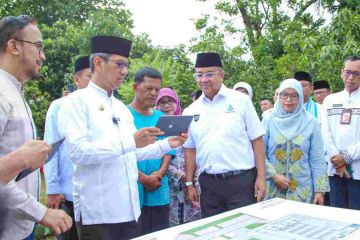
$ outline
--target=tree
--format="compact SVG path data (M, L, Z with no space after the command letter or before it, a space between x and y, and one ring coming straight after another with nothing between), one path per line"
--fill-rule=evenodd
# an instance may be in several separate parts
M255 105L257 106L259 99L264 96L271 97L275 89L279 84L281 80L292 77L295 71L302 70L310 72L315 80L322 79L328 80L335 90L341 89L343 85L340 79L340 71L343 58L348 55L359 53L359 8L358 0L339 1L329 0L318 1L314 0L294 0L288 1L258 0L254 1L242 0L219 0L216 5L216 9L228 17L220 19L215 16L212 22L207 14L196 21L195 26L199 31L200 37L194 38L192 51L202 50L219 52L222 56L226 73L226 84L231 88L239 79L249 82L255 93ZM333 18L330 23L326 24L321 14L316 17L309 13L310 7L316 7L318 13L327 10L331 11ZM229 48L223 45L225 36L238 34L239 45L234 48ZM233 20L239 16L242 20L242 25Z
M133 22L129 11L123 8L122 1L117 0L59 1L49 1L37 0L29 1L11 0L9 1L1 1L0 8L0 16L28 14L37 17L39 23L39 27L43 35L43 39L46 58L42 70L43 79L37 82L32 82L25 85L26 96L34 113L34 118L40 138L43 134L44 126L46 112L50 103L55 99L61 97L62 90L65 84L72 83L73 69L74 60L80 55L90 54L90 41L91 37L97 34L104 34L122 36L132 39L134 37L129 30L133 27Z
M36 0L0 0L0 16L13 15L28 15L36 17L40 23L50 26L54 24L58 21L65 21L71 24L78 25L86 21L91 13L101 9L121 9L124 5L122 0L66 0L58 1Z

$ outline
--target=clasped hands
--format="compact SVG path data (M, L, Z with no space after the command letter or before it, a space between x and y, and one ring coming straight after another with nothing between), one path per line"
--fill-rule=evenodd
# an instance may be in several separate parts
M344 177L348 178L351 178L351 176L347 170L347 164L344 158L341 154L335 154L337 155L333 155L330 159L330 161L333 166L336 170L337 174L342 178Z

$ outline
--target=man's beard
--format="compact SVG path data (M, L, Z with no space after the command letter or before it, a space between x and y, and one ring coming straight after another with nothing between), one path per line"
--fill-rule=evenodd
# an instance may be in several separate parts
M44 76L40 73L40 68L39 71L35 71L37 70L35 69L28 75L30 76L30 80L44 80ZM37 67L38 66L40 66L41 69L42 64L43 63L38 60L36 62Z

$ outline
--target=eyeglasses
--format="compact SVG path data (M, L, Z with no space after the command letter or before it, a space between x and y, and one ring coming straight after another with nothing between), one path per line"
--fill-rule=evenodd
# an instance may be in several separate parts
M315 90L314 93L314 95L325 95L329 93L329 90Z
M344 74L346 77L350 77L351 75L355 77L360 77L360 72L352 71L348 70L344 70Z
M129 63L128 63L124 61L120 61L122 60L118 61L109 59L106 60L109 61L110 61L115 63L121 70L125 68L129 69L127 68L129 68Z
M204 76L206 79L213 78L216 74L216 73L220 72L218 71L212 71L214 72L198 73L193 74L194 77L196 81L200 81Z
M290 96L290 100L298 100L299 96L297 93L287 94L289 93L284 92L283 93L279 93L281 94L279 95L282 100L287 100Z
M44 46L43 48L43 43L41 42L35 42L24 40L19 39L15 39L15 41L26 43L32 44L32 45L36 46L39 51L39 53L40 55L42 51L43 53Z
M164 107L166 104L171 105L177 103L173 100L170 99L166 101L162 101L158 102L158 105Z
M310 85L312 84L305 83L301 83L303 89L304 88L312 86Z

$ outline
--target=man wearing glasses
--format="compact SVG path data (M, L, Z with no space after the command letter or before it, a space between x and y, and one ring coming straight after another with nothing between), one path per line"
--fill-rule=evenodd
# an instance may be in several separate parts
M154 159L160 158L171 149L181 145L186 140L187 134L180 136L172 137L155 142L156 136L165 134L155 127L143 128L137 131L134 123L134 119L126 105L114 97L113 93L122 83L128 72L131 41L123 38L111 36L94 36L92 40L92 53L90 57L90 68L92 72L92 77L87 88L79 90L69 95L67 100L62 106L59 113L61 119L59 128L65 138L65 144L74 166L73 179L73 198L76 222L79 239L107 240L118 239L128 239L133 238L140 234L140 226L136 222L140 215L139 193L137 183L138 177L137 160Z
M328 82L325 80L321 80L314 82L314 95L317 103L322 104L323 104L324 99L330 94L331 94L330 86Z
M223 86L224 74L220 57L217 53L199 53L196 60L194 77L203 93L201 97L184 110L184 115L195 115L189 129L189 138L184 145L185 151L187 197L192 201L200 203L203 217L207 217L254 203L263 200L266 192L265 177L265 150L262 136L265 132L249 97ZM194 175L198 165L200 174L199 181L201 189L201 201L193 183Z
M301 83L303 89L304 99L304 107L306 110L308 112L314 117L319 121L317 122L321 123L321 115L322 109L320 104L315 102L316 101L312 100L310 96L312 95L314 88L313 84L312 77L308 72L302 71L298 71L300 72L295 72L294 77L297 80Z
M351 56L345 59L343 68L341 74L345 87L343 91L329 95L324 101L323 106L324 110L323 112L322 133L325 146L328 163L328 171L330 186L330 205L336 207L355 209L360 210L360 56Z
M26 16L16 17L11 16L3 18L0 22L0 156L3 156L36 138L36 131L32 116L31 110L26 102L24 98L23 85L27 80L32 80L40 78L40 69L45 57L43 50L41 33L37 27L34 19ZM34 239L34 222L38 222L43 225L52 228L56 234L66 231L70 228L72 223L71 219L64 211L58 210L48 209L37 201L39 198L39 172L38 170L17 182L13 181L2 187L0 194L0 202L2 202L4 208L0 209L1 222L4 226L0 235L0 239Z

